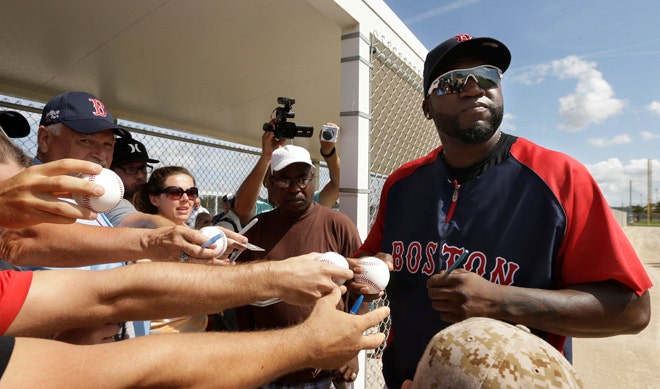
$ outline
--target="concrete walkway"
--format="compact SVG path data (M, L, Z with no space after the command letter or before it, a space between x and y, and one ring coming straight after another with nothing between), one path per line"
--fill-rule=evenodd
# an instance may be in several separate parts
M644 264L655 286L650 289L652 310L651 322L645 330L636 335L624 335L606 338L586 339L587 338L574 339L574 366L585 384L585 388L624 388L628 389L647 388L660 389L660 232L660 228L652 227L625 227L625 231Z

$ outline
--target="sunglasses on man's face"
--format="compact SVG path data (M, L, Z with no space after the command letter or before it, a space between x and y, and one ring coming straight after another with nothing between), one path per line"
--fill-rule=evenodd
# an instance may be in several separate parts
M195 200L198 195L198 188L194 187L191 187L185 190L180 187L176 186L169 186L162 189L156 194L164 193L167 198L174 200L178 200L182 197L185 192L189 200Z
M494 66L488 65L483 65L472 68L466 69L458 69L449 71L441 75L432 82L427 92L428 96L434 93L439 96L458 93L462 92L470 77L473 78L477 85L483 90L499 87L501 83L502 74L501 70Z

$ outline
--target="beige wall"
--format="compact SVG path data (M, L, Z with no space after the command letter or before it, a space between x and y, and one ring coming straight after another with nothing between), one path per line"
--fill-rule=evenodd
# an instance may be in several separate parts
M615 218L621 227L626 227L627 225L627 213L624 211L611 209Z

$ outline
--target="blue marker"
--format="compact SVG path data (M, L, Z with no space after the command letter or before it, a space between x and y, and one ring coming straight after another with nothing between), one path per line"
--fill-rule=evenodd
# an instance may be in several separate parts
M364 297L364 295L360 295L357 299L350 311L350 314L354 314L353 315L357 314L357 312L360 306L363 301Z
M212 238L208 241L201 245L202 248L205 248L210 246L220 239L226 235L224 233L220 233Z

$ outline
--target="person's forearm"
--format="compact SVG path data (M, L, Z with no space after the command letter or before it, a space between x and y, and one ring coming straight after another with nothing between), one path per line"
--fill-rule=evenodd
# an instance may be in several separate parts
M0 257L17 266L35 266L74 267L104 263L109 263L136 259L144 257L144 247L142 247L141 235L144 230L125 228L114 228L112 232L105 228L74 223L66 225L43 224L21 229L6 229L0 237ZM81 243L76 245L76 239L81 239Z
M339 288L335 286L330 294L317 300L311 315L301 324L288 328L270 331L197 333L193 334L167 334L143 337L102 345L76 346L50 340L23 338L17 338L15 347L2 378L3 387L35 387L47 382L49 388L89 387L100 388L148 387L225 388L245 388L256 387L288 372L304 368L336 369L355 356L359 350L376 348L386 339L382 333L363 335L366 330L375 326L389 315L389 308L382 307L362 315L350 315L335 309L341 297Z
M154 229L162 227L175 225L172 221L160 215L156 215L148 214L140 212L136 212L125 217L122 220L119 224L120 227L145 228Z
M340 183L340 161L338 153L336 152L332 156L325 158L328 168L330 180L322 189L319 195L319 204L329 207L332 207L339 197Z
M284 276L279 267L270 262L265 262L231 267L172 263L153 263L147 262L101 271L66 270L37 272L33 274L33 282L20 312L4 334L16 336L42 336L73 328L93 326L112 322L148 320L222 311L226 309L273 297L281 297L281 288L272 281ZM60 285L68 285L65 291ZM246 287L254 284L260 287Z
M230 308L273 297L281 297L281 284L272 281L280 274L278 266L267 261L257 263L233 266L214 266L193 264L161 263L140 263L120 269L113 269L111 277L103 277L108 293L101 296L101 306L116 302L116 320L143 320L222 311ZM253 287L246 285L260 285Z
M262 155L253 169L240 186L236 193L234 208L234 212L240 219L242 224L246 224L250 221L263 181L263 180L270 165L270 156Z
M273 297L280 297L281 288L274 287L273 278L282 274L268 262L230 267L188 264L146 262L103 271L67 270L36 272L25 302L20 312L4 334L18 336L42 336L68 329L91 326L112 322L150 320L222 311L226 309ZM65 284L69 286L65 291L60 286ZM257 284L258 288L244 285Z
M504 286L499 287L500 299L501 303L496 308L499 312L495 318L509 321L556 334L577 337L601 337L637 333L647 326L650 316L650 308L648 292L641 296L623 285L614 281L581 285L557 291Z
M310 360L306 347L296 333L295 328L273 332L217 333L193 334L170 334L142 337L112 344L88 346L76 346L48 340L23 338L18 339L8 367L3 376L2 383L8 387L35 387L47 381L50 388L66 388L82 386L99 388L160 387L213 388L253 388L271 381L279 376L302 367L309 366ZM33 374L23 374L28 370L33 370ZM93 367L89 367L89 361L93 361ZM31 366L40 366L35 371Z

